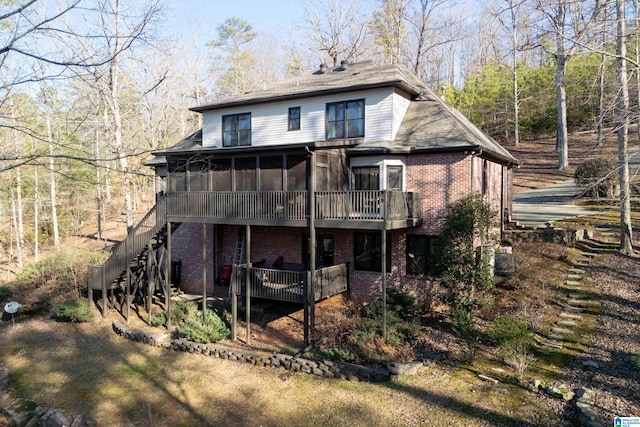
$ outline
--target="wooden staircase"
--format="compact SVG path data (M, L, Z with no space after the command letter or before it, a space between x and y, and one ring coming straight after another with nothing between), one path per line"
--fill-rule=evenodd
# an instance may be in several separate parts
M93 294L96 290L102 293L102 314L106 315L107 297L109 293L113 296L116 291L122 296L119 306L120 311L128 318L129 306L134 302L144 303L149 311L155 294L160 293L165 294L167 284L166 259L166 245L168 233L166 210L167 206L167 199L164 195L135 227L133 231L122 241L113 248L109 257L103 264L89 266L88 277L88 284L89 302L93 302ZM176 229L179 224L172 224L172 232ZM123 312L126 306L126 314Z

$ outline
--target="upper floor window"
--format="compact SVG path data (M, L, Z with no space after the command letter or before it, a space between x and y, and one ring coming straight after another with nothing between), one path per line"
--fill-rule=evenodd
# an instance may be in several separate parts
M223 147L246 146L251 146L251 113L244 113L240 114L222 115L223 131Z
M351 101L344 101L326 104L327 135L327 139L338 139L364 137L364 100L355 100Z
M301 108L299 107L292 107L288 109L288 129L289 131L294 130L299 130L300 128L300 118Z

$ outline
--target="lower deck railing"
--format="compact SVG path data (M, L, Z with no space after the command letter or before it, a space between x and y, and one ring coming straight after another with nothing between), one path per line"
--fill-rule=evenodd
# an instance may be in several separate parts
M348 269L346 263L316 270L315 281L312 287L308 287L310 271L292 271L263 268L252 268L248 269L246 265L234 265L231 284L233 292L240 295L246 295L246 284L248 280L250 284L249 293L251 297L263 298L281 301L304 303L310 293L314 296L314 302L346 291L348 287Z

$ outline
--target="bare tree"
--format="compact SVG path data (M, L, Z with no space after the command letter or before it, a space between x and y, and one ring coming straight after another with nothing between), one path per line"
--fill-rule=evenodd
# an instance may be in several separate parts
M593 5L589 2L566 0L537 0L537 8L547 19L555 36L555 42L556 76L555 81L557 112L557 124L556 147L558 154L558 169L563 170L569 166L568 157L568 140L565 79L567 63L571 57L582 45L582 40L588 35L588 31L600 11L601 5L599 0L595 0Z
M356 0L343 1L337 0L312 0L303 4L305 28L311 49L328 57L334 67L338 65L341 60L356 61L364 55L366 48L366 42L368 34L368 18Z
M514 127L513 131L514 145L519 146L519 106L520 102L519 98L518 79L518 52L521 47L521 36L522 28L526 23L526 19L521 12L524 8L525 0L502 0L496 9L494 9L493 14L498 20L508 36L510 47L509 51L511 58L512 94L513 98L513 121Z
M628 139L629 115L630 115L626 58L627 54L626 45L626 31L625 4L624 0L616 0L616 8L617 30L616 34L617 72L618 76L619 92L618 96L619 100L617 116L618 147L620 187L620 196L621 214L620 221L621 233L620 250L623 254L630 255L634 253L632 242L629 176L628 153Z

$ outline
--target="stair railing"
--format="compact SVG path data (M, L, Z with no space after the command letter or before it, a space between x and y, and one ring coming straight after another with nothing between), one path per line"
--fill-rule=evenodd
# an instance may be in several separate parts
M104 289L106 287L110 288L112 283L125 272L128 267L130 262L140 255L147 246L150 240L156 236L166 225L167 221L167 200L166 196L162 196L125 239L114 247L109 258L101 265L95 265L89 266L89 276L90 280L89 287L96 290Z

